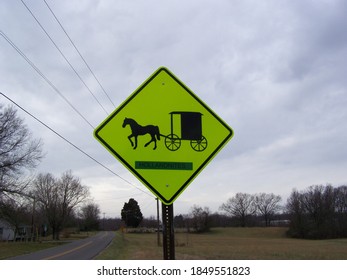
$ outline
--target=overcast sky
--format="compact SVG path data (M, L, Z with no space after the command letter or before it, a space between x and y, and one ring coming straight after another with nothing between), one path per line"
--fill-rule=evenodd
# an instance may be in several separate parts
M90 123L81 118L64 100L15 50L4 38L0 35L0 90L42 121L119 175L120 179L59 138L46 128L19 110L18 114L22 117L35 138L41 138L44 144L45 157L35 172L50 172L58 177L68 169L81 179L83 184L90 186L92 196L107 217L119 217L122 206L131 196L138 201L145 216L156 215L156 203L152 194L93 137L93 127L97 126L119 105L160 66L167 67L227 123L234 129L234 137L179 197L174 204L175 214L186 214L193 205L208 206L212 212L218 211L221 204L238 192L255 193L264 192L282 195L284 202L294 188L301 190L311 185L331 183L335 186L347 183L347 30L347 0L305 1L210 0L170 1L148 0L144 1L46 0L112 100L112 105L73 47L43 0L26 0L25 3L74 67L104 108L100 106L61 55L20 0L1 0L0 5L0 29L36 66L44 75ZM10 104L4 98L0 97L0 104Z

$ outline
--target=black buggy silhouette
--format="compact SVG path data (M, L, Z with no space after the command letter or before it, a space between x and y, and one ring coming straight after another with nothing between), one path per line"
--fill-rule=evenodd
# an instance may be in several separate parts
M165 137L165 145L167 149L171 151L175 151L179 149L181 145L181 140L189 140L191 145L192 149L198 152L201 152L205 150L207 146L207 140L202 134L202 114L199 112L193 112L175 111L170 113L171 119L171 133ZM174 133L174 115L179 115L181 124L181 137Z

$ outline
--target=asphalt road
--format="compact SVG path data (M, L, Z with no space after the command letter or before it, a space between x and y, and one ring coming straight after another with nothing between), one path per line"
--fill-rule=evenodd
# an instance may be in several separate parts
M110 244L115 235L114 232L100 232L92 237L71 242L66 244L40 251L24 255L18 256L10 259L12 260L88 260L92 259L96 256Z

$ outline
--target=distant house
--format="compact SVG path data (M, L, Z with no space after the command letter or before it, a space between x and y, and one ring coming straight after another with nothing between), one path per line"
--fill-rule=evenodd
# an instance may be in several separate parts
M15 240L18 241L26 241L31 240L31 226L29 226L24 224L20 224L17 229L15 236Z
M25 225L26 224L21 224L17 227L6 220L0 218L0 241L26 241L31 239L31 226Z
M3 219L0 219L0 241L13 241L15 238L15 226L10 223L7 221Z

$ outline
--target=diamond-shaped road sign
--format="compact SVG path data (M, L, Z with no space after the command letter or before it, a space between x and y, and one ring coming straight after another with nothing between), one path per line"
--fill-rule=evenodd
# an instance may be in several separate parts
M206 105L186 86L166 68L161 67L156 71L95 129L94 134L97 140L120 161L166 205L170 205L182 192L221 149L233 135L232 129Z

